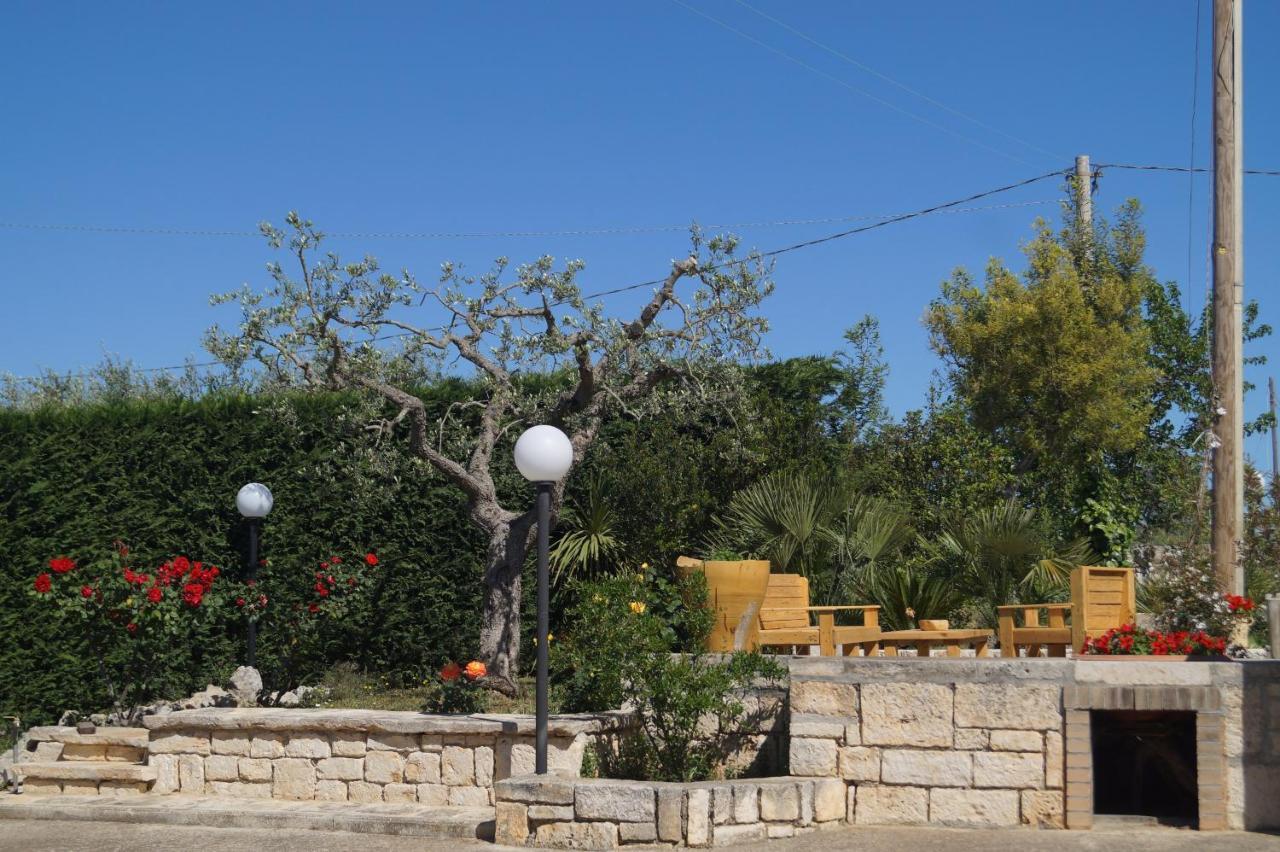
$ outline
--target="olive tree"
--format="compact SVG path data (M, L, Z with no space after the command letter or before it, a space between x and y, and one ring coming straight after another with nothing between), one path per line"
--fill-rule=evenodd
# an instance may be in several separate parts
M262 291L249 287L213 297L213 304L238 303L241 314L237 330L210 328L205 346L223 362L237 369L256 361L264 381L282 387L359 391L386 410L375 431L399 438L428 474L444 477L465 495L470 519L487 537L485 596L479 654L488 665L490 686L510 694L515 691L520 629L521 572L536 529L532 509L504 505L495 486L495 452L523 428L540 423L554 424L570 435L576 467L590 449L607 417L643 415L660 386L678 382L695 389L710 369L756 357L767 325L756 309L772 289L771 266L755 253L739 257L734 237L706 237L695 226L689 256L673 262L664 277L623 290L648 289L647 297L633 316L611 316L598 298L584 294L578 280L585 265L577 259L560 264L547 255L513 268L504 257L477 276L446 262L437 281L424 285L408 272L382 273L373 257L345 263L333 252L322 252L323 233L292 212L284 229L260 226L271 247L291 254L288 271L279 261L268 264L271 281ZM412 389L424 375L440 375L458 369L482 389L475 398L433 415ZM564 481L552 493L553 513L562 503Z

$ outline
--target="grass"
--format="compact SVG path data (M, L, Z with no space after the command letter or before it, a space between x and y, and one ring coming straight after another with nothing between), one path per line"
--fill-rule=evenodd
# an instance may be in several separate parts
M320 685L327 692L315 706L325 708L351 708L396 711L422 711L433 690L429 683L413 687L392 687L388 675L362 672L352 666L340 665L330 669ZM487 711L491 713L534 713L534 683L532 678L520 678L521 694L513 699L495 692L490 692Z

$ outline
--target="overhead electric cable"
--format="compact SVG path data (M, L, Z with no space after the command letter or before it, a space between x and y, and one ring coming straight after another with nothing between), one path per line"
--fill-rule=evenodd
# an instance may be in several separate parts
M1064 176L1067 170L1056 170L975 194L966 197L878 220L870 224L809 240L754 254L758 258L770 258L917 218L944 212L958 212L955 208L973 201L1010 191L1053 177ZM583 294L580 298L585 301L639 289L665 284L666 276L623 286ZM132 372L145 373L219 365L219 360L149 368L131 368ZM699 273L710 272L746 261L750 258L741 258L697 268ZM413 336L410 331L371 338L363 343ZM92 376L91 371L72 374L56 374L66 378L87 378ZM565 304L568 300L557 300L547 307L555 307ZM447 326L427 328L425 331L445 331ZM37 376L17 376L16 380L32 380ZM312 351L315 347L303 347L301 351Z
M998 134L1056 159L1067 159L1066 155L1049 151L1031 142L1009 133L935 99L864 63L820 41L806 33L742 0L734 0L741 6L834 56L936 107L983 128Z
M1211 168L1159 165L1141 165L1129 164L1101 163L1095 165L1095 169L1102 169L1106 168L1148 171L1163 171L1184 173L1188 172L1199 173L1209 172ZM1243 174L1280 177L1280 170L1244 169Z
M1025 160L1015 155L991 146L972 138L890 102L820 69L789 53L771 45L681 0L670 1L708 20L727 30L820 76L894 111L988 151L1026 165L1032 165Z

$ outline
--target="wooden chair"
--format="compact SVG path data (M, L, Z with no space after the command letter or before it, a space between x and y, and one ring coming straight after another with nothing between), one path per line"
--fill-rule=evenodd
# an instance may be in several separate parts
M1028 656L1040 656L1042 646L1049 657L1065 657L1068 644L1078 654L1087 636L1095 637L1109 629L1134 622L1136 614L1134 570L1123 567L1077 566L1071 573L1071 604L1024 604L998 607L1000 648L1003 657L1017 656L1021 648L1026 648ZM1041 611L1047 612L1048 622L1041 622ZM1019 612L1023 622L1022 627L1015 624ZM1065 621L1070 615L1070 625Z
M844 646L846 655L861 653L872 654L878 652L880 631L877 606L810 606L808 578L797 574L771 574L764 599L758 613L759 624L758 639L760 647L794 647L801 653L807 653L810 645L819 645L821 655L830 656L837 654L837 648ZM836 625L834 619L838 611L861 611L863 622L861 626ZM812 623L812 614L817 616L817 626Z

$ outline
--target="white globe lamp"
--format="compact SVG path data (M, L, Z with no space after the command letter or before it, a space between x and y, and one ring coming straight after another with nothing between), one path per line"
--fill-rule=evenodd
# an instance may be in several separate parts
M236 506L239 512L246 518L264 518L271 510L273 506L273 497L271 492L266 486L259 483L249 483L242 487L236 495Z
M569 471L573 461L573 448L569 439L561 430L549 425L537 425L525 431L517 440L514 450L515 463L520 473L531 482L557 482Z

